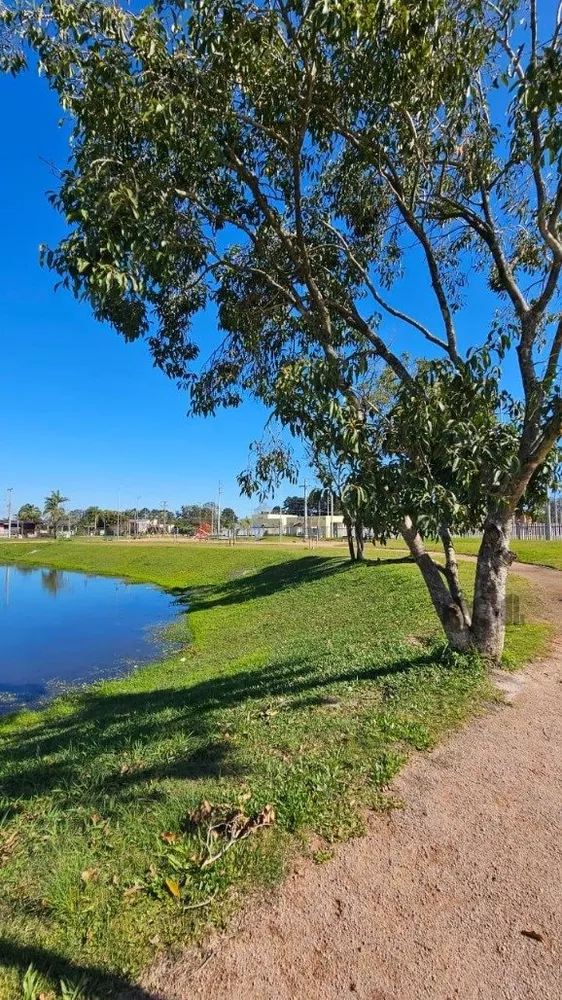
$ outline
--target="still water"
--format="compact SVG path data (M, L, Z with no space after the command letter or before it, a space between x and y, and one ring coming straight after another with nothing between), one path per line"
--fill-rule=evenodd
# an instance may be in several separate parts
M57 570L0 564L0 713L28 704L40 701L66 687L121 674L141 663L156 658L165 644L157 629L171 622L177 615L177 606L171 596L153 586L128 583L118 579Z

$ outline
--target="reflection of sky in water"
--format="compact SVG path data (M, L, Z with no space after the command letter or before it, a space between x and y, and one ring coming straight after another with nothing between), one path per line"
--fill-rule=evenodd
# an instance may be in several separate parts
M171 622L177 614L173 599L163 591L147 585L130 584L117 579L51 569L13 566L0 566L0 711L37 698L49 692L49 685L88 681L122 672L129 666L156 658L161 647L153 632L154 627Z

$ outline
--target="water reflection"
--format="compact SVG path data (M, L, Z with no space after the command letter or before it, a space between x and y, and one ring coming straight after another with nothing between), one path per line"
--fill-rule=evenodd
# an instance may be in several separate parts
M47 592L54 596L65 586L65 576L64 572L54 569L48 569L46 570L41 570L42 585Z
M11 575L14 570L20 575L30 575L39 573L44 590L48 593L54 596L62 589L66 586L65 573L66 572L52 568L37 570L35 567L23 566L4 565L4 574L3 603L5 608L8 608L10 603L10 587Z
M11 567L5 566L4 578L3 597L3 603L6 608L9 606L9 591L10 575L10 571Z
M162 650L162 638L156 635L155 628L170 622L178 615L175 603L169 595L153 586L131 584L115 578L93 576L54 569L12 565L0 566L3 583L0 606L0 711L39 699L53 692L58 686L86 682L105 676L117 675L140 663L156 658Z

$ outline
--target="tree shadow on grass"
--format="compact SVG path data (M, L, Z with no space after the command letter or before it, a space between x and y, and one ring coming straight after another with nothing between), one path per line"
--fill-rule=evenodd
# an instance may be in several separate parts
M327 702L325 690L335 684L353 681L377 683L392 675L416 669L434 659L430 652L407 655L374 656L371 662L346 662L345 657L318 656L296 651L264 666L228 673L228 668L205 681L190 677L187 665L177 683L151 692L103 692L96 688L78 692L67 701L57 718L47 714L13 732L6 731L0 750L0 791L7 806L19 812L29 800L55 792L57 808L86 806L97 812L109 795L113 808L129 802L137 811L170 797L170 791L163 782L168 779L189 782L216 776L248 777L250 765L240 763L232 742L224 737L226 710L247 706L250 725L270 699L283 698L283 707L294 713L321 711ZM240 577L219 587L199 588L195 594L177 593L191 608L204 609L223 603L242 603L341 572L354 572L355 568L342 561L311 556L269 568L249 577ZM138 987L123 977L69 961L61 955L38 947L21 945L7 938L0 939L0 962L24 973L30 966L56 980L88 984L88 995L105 999L114 996L129 1000L159 1000L159 996ZM173 742L151 757L149 750L157 746L164 733ZM30 911L29 918L41 919L41 912Z
M123 800L138 797L139 785L166 779L196 780L220 776L248 776L248 769L241 771L232 742L219 736L218 729L225 723L218 718L224 710L283 697L288 708L298 710L322 701L322 695L327 686L350 681L376 682L394 674L417 668L433 660L430 651L410 657L397 657L381 664L380 658L371 664L324 671L317 658L295 655L268 665L231 674L223 674L187 687L168 688L150 692L101 695L94 690L76 696L75 711L57 720L45 721L11 736L0 752L0 770L4 771L0 791L6 799L22 800L57 789L57 802L72 804L83 792L84 773L96 775L88 799L92 802L108 794ZM164 750L161 761L147 765L119 766L132 748L149 747L163 735L186 737L186 752L176 750L171 756ZM105 774L100 773L99 761L108 755L115 757Z
M213 607L237 604L266 597L347 571L351 568L349 562L331 557L305 556L304 557L267 566L257 571L234 576L231 580L219 584L205 585L188 589L172 587L171 592L179 604L186 604L190 610L206 610Z
M196 780L242 774L231 742L220 737L221 713L240 704L278 697L292 698L295 710L320 698L327 685L354 679L369 681L427 662L427 657L390 660L381 667L380 658L370 667L322 671L315 659L295 653L284 660L236 673L224 672L204 681L173 685L148 692L101 693L96 687L70 696L70 711L55 718L45 715L38 723L6 734L0 749L0 794L9 810L10 800L25 800L57 789L57 801L75 803L87 784L90 798L110 793L126 800L140 784L167 779ZM175 591L179 600L198 610L224 604L241 603L344 572L354 572L356 567L332 557L309 556L277 564L218 586L199 588L194 592ZM132 751L142 758L143 748L152 749L161 741L163 745L162 760L156 762L130 761Z
M222 584L201 586L189 589L180 587L172 588L170 592L176 599L178 604L187 606L191 611L207 610L213 607L232 605L266 597L340 574L353 572L362 567L377 567L387 565L408 563L413 561L409 555L395 558L366 560L361 564L353 564L342 557L309 555L267 566L256 572L239 575Z
M26 946L4 937L0 937L0 964L18 971L23 976L30 967L53 981L58 986L62 979L69 990L69 995L73 995L72 988L87 990L87 996L93 1000L107 1000L111 997L118 997L122 1000L162 1000L162 995L147 991L119 975L112 974L95 967L81 965L70 961L59 954L34 946Z

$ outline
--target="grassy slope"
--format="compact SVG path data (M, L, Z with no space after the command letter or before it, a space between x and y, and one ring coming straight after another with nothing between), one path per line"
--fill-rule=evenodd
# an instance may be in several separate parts
M478 663L446 660L440 653L435 621L417 568L389 551L381 565L350 567L338 553L266 546L223 548L201 545L74 543L0 545L0 559L126 575L176 589L178 600L191 607L175 629L186 645L184 652L122 680L101 684L58 701L40 713L21 713L1 725L0 920L2 927L0 997L32 999L49 985L60 992L60 978L73 983L83 970L92 996L106 997L126 984L159 949L171 947L224 920L246 888L278 881L294 848L312 830L329 841L351 835L362 827L358 804L380 805L381 790L412 748L429 748L442 732L479 708L491 691ZM278 814L275 826L243 841L207 869L200 866L207 847L200 828L188 825L188 814L205 798L214 805L240 806L249 817L271 803ZM541 626L511 628L507 643L513 661L521 661L545 638ZM469 586L474 567L466 563L461 570ZM26 985L21 973L30 966Z

